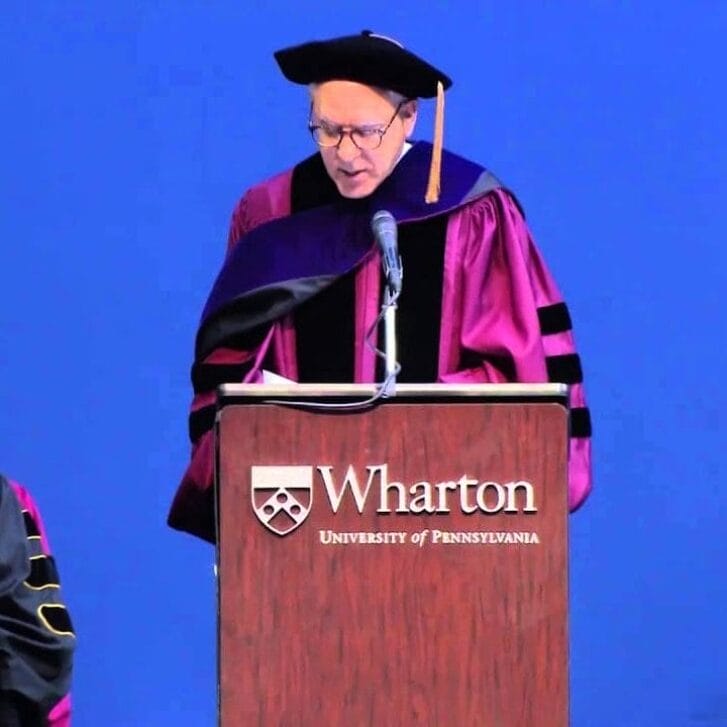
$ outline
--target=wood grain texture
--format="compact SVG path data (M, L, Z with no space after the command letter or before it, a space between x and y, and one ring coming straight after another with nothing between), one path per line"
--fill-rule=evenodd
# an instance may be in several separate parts
M227 406L222 412L218 429L220 520L219 583L220 714L222 727L289 727L349 725L403 726L562 727L568 723L567 606L566 410L555 403L405 404L391 402L365 413L323 414L270 405ZM462 514L456 492L449 493L451 512L442 514L377 513L378 491L372 492L367 508L360 514L349 495L333 513L320 477L315 476L311 513L302 525L282 538L261 525L251 507L250 465L329 465L338 484L350 464L365 479L366 465L388 464L388 478L406 483L452 481L466 475L480 481L528 480L535 486L537 514ZM428 529L428 543L322 545L319 532L405 532L409 535ZM432 544L433 532L535 532L540 544Z

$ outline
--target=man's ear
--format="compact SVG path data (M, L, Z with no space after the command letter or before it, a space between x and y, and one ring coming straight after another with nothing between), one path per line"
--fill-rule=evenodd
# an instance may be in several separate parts
M409 138L413 133L417 118L418 104L416 99L412 99L405 103L400 112L404 127L406 138Z
M402 107L401 112L402 118L407 119L412 118L416 119L418 108L418 103L417 99L411 99L406 102Z

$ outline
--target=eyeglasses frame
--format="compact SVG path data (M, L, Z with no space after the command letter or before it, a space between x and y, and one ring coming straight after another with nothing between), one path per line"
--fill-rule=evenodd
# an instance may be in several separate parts
M322 128L322 124L312 124L310 118L312 114L312 104L310 111L308 129L316 145L322 148L339 148L345 137L348 136L355 147L362 151L372 151L379 148L383 142L383 138L399 114L401 109L410 99L405 99L398 104L391 118L385 127L371 130L379 135L379 139L378 144L374 147L368 148L359 146L356 142L353 135L356 131L360 131L362 127L352 127L347 130L343 126L338 128L339 137L337 142L333 144L321 144L315 137L315 133L318 129Z

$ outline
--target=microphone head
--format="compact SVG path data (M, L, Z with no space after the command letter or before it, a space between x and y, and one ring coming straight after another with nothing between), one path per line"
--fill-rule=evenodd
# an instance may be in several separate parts
M392 214L386 210L379 210L372 216L371 226L374 234L379 234L382 232L396 231L396 221Z
M374 213L371 223L373 233L382 255L382 264L389 286L398 294L401 290L401 282L402 274L401 261L397 249L397 226L396 221L392 214L384 209Z

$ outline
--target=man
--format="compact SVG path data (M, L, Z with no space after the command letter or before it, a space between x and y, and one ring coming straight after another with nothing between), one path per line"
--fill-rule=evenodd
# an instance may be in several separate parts
M169 525L214 542L212 497L213 455L212 428L216 386L225 382L260 382L265 369L300 382L369 382L381 379L375 357L363 340L381 305L380 260L372 241L371 218L378 210L389 210L396 219L406 285L397 303L399 382L562 382L570 385L571 420L569 506L576 510L590 491L590 419L583 392L580 359L575 351L568 310L529 233L517 200L484 167L441 149L443 93L452 83L446 75L389 38L367 32L281 50L274 55L285 77L310 88L310 132L319 150L293 168L248 190L233 212L226 259L203 311L192 372L195 393L190 418L192 458L173 503ZM434 143L410 142L416 123L418 98L438 97Z
M70 686L75 639L69 616L61 597L59 578L40 514L32 498L25 488L0 476L0 726L5 727L70 727Z

